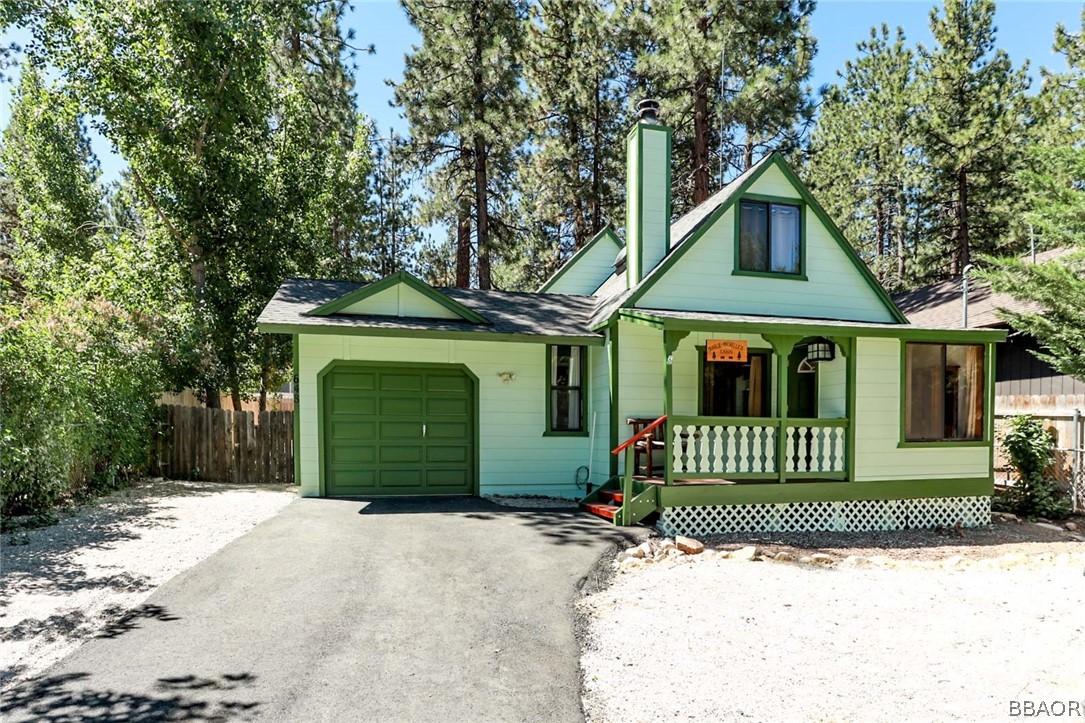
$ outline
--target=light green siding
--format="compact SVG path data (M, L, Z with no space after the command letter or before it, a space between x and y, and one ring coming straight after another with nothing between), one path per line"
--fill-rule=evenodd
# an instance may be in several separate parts
M988 446L917 448L898 448L900 437L900 340L860 338L858 342L855 433L856 437L855 472L857 481L905 479L976 478L990 477L990 451Z
M632 429L625 421L630 418L655 418L663 414L664 404L664 364L662 332L642 325L625 323L619 323L619 376L618 435L620 442L631 436Z
M613 230L607 228L600 232L599 236L591 241L571 258L566 263L540 290L547 293L582 295L591 295L614 271L614 263L621 246Z
M337 312L343 314L378 315L425 318L462 319L456 313L418 291L402 283L398 283L371 296L348 306Z
M590 376L589 391L590 397L588 420L594 440L591 457L590 480L597 487L609 480L610 424L610 377L608 347L589 347L590 363Z
M836 359L831 362L823 362L818 365L818 416L822 418L841 418L846 417L847 401L847 360L838 350Z
M477 341L302 334L298 336L299 348L300 435L297 446L300 457L300 493L304 496L319 496L320 465L317 374L334 360L343 360L437 364L462 364L479 379L479 473L481 494L545 494L572 498L579 495L574 483L577 468L588 463L589 437L544 437L546 388L545 383L545 344ZM512 372L516 379L505 384L498 376L502 372Z
M665 256L669 243L670 215L670 128L638 122L627 137L628 176L627 189L627 279L633 285L655 267Z
M808 280L749 276L733 276L736 206L722 215L635 305L641 308L714 311L735 313L882 322L893 321L891 313L815 214L808 210L804 215L806 228L805 267ZM753 184L748 193L798 199L800 194L777 167L771 165Z

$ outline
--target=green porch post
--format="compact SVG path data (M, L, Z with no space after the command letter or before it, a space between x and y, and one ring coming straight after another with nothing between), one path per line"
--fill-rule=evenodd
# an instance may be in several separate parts
M673 331L665 330L663 334L664 340L664 414L669 418L664 424L664 480L666 485L673 485L673 443L670 417L674 414L673 401L673 355L677 349L682 339L688 335L690 331Z
M776 457L776 467L778 482L782 483L786 482L786 454L787 442L786 437L788 425L788 379L789 359L792 349L804 337L787 335L770 335L762 334L763 338L771 345L776 356L777 370L777 391L776 408L778 423Z
M858 342L856 337L829 337L837 346L845 357L846 363L846 417L848 422L845 437L845 471L848 481L854 481L855 435L856 381L856 369L857 363L856 354Z

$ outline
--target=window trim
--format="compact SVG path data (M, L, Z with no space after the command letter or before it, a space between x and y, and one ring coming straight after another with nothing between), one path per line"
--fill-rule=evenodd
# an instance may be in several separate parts
M992 447L994 391L992 361L994 356L991 342L906 340L902 339L900 343L900 381L898 401L899 405L899 433L898 448L949 448ZM982 395L984 405L982 422L983 436L979 439L949 439L908 441L907 435L907 349L909 344L924 344L945 347L950 345L957 346L979 346L983 348L983 373L984 377Z
M783 197L760 194L744 194L735 202L734 212L733 259L732 275L767 278L807 281L806 250L806 203L800 198ZM799 273L745 270L740 267L740 239L742 204L747 201L769 205L786 205L798 208L800 220L799 227ZM771 239L771 211L768 215L767 232L769 241Z
M545 344L545 370L544 385L545 407L544 437L590 437L590 422L588 415L589 381L590 377L589 366L589 352L587 346L575 344ZM582 429L574 431L558 430L552 429L551 401L553 388L551 384L552 374L552 349L557 346L568 346L581 349L581 411Z
M756 347L748 345L747 354L763 354L767 356L768 376L768 406L771 413L765 417L757 417L770 419L778 417L775 380L776 371L775 354L771 347ZM706 356L707 344L698 344L696 347L698 355L697 409L698 416L707 416L704 410L704 374L707 361Z

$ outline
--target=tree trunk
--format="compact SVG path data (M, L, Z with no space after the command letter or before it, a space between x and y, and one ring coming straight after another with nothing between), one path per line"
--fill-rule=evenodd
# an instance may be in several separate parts
M967 170L962 168L957 175L957 191L956 212L958 224L957 231L957 249L959 266L958 273L963 274L970 263L969 217L968 200L968 181Z
M886 215L884 207L884 199L882 195L878 193L875 204L875 232L876 256L880 262L887 253L888 246L886 225ZM879 281L883 282L885 273L884 264L878 263L877 265L876 274Z
M471 281L471 221L469 209L461 207L458 217L457 224L456 263L456 286L460 288L469 288Z
M220 390L216 387L208 386L203 389L204 402L207 408L217 409L221 408L221 395Z
M593 110L592 148L591 171L592 175L591 184L592 191L590 205L591 222L590 227L591 237L600 231L603 225L602 220L602 189L603 185L602 152L602 125L600 92L601 94L601 81L597 76L595 89Z
M492 288L488 225L488 203L487 150L484 141L481 136L476 136L475 142L476 237L477 241L478 285L480 289L488 290Z
M231 400L233 407L233 411L241 411L242 407L242 398L239 390L236 386L231 389Z
M710 165L709 150L709 138L710 134L709 119L709 100L708 96L709 76L702 71L697 77L693 88L694 104L693 187L693 201L694 205L701 203L709 198Z

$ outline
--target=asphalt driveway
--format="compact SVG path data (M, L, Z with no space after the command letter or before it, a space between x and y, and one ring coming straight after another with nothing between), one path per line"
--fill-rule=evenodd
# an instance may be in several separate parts
M5 694L2 709L4 721L280 720L285 721L581 721L577 646L573 628L573 604L578 588L600 556L625 534L604 522L573 511L511 510L480 499L391 501L298 500L210 558L166 583L139 609L87 643L41 677Z

